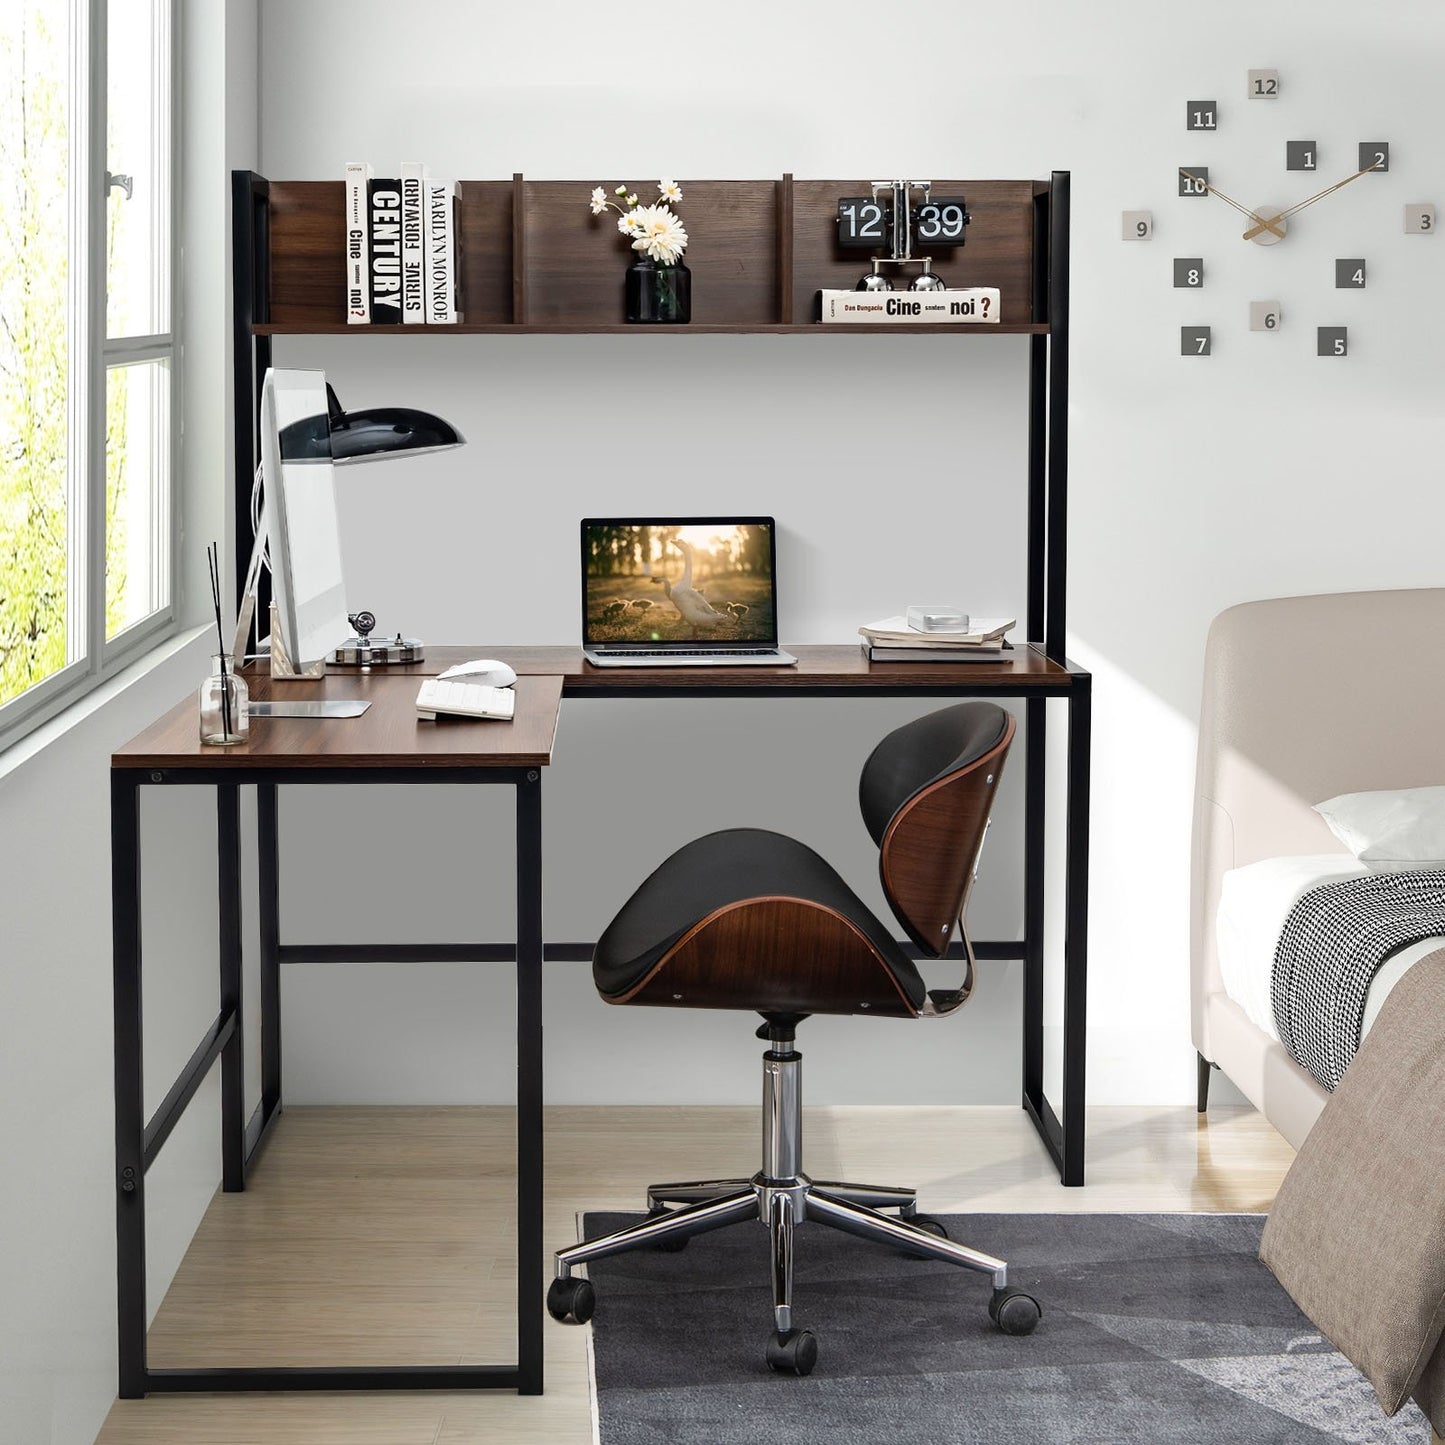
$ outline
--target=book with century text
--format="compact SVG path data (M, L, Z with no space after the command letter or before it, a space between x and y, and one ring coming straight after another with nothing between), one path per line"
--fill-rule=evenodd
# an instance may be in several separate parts
M349 324L364 324L370 321L370 299L367 237L368 229L368 183L370 176L370 166L364 163L347 163L344 174L344 227L346 258L346 316Z
M400 179L371 179L368 185L368 266L372 324L399 324L401 320L401 256L402 240Z

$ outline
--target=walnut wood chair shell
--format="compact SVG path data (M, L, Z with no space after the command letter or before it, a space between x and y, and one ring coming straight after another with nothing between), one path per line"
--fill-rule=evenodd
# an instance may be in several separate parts
M869 1013L902 1018L949 1010L968 996L963 989L935 1008L908 950L820 855L797 840L765 830L735 829L707 835L677 850L642 883L601 936L594 957L594 982L608 1003L759 1011L764 1014ZM880 849L880 875L885 896L912 943L929 957L942 956L963 916L1002 767L1016 729L1013 717L993 702L975 701L947 707L894 730L875 747L862 771L858 792L864 820Z

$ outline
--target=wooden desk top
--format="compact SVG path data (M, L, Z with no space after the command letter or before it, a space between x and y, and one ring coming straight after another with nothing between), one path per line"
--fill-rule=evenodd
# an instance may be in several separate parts
M254 700L368 699L374 704L362 717L349 719L253 718L248 742L231 747L205 746L199 743L195 697L190 696L112 756L113 768L141 768L490 767L531 767L550 762L561 698L642 695L889 695L948 696L966 691L1018 695L1067 692L1075 673L1025 645L1011 662L921 663L870 663L857 645L784 645L799 658L798 666L638 668L596 668L584 659L579 648L559 646L429 646L423 662L373 671L335 666L319 681L275 683L264 670L250 669L245 674ZM454 719L423 723L415 715L416 679L481 656L504 660L518 673L516 718L511 723Z
M221 747L199 743L196 696L189 696L111 757L114 768L348 768L505 768L542 766L550 762L563 683L558 675L529 675L518 679L515 717L511 722L452 718L422 722L415 712L418 677L397 670L370 672L333 670L320 680L275 683L264 671L245 674L253 700L367 699L373 705L360 717L333 719L253 718L247 743Z
M869 663L858 645L798 645L784 643L783 648L800 658L797 666L637 668L597 668L585 660L577 646L427 646L424 660L405 669L431 675L464 660L489 657L505 661L520 675L560 675L564 696L603 696L628 690L682 693L693 690L790 692L829 691L926 694L931 688L945 691L961 687L1023 693L1038 690L1067 691L1073 673L1030 647L1019 646L1015 660L1007 662L921 663Z

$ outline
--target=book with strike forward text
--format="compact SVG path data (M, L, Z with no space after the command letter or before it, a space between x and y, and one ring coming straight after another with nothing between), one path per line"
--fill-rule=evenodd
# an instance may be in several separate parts
M402 320L404 324L420 324L426 321L425 266L425 165L419 162L404 162L400 168L402 245L401 250L401 296Z

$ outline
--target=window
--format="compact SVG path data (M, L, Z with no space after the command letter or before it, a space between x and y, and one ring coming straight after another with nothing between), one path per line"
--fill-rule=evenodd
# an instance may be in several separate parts
M172 0L10 0L0 11L0 741L10 740L134 657L173 623L175 531L170 498L176 452L173 156L174 46Z

